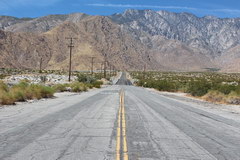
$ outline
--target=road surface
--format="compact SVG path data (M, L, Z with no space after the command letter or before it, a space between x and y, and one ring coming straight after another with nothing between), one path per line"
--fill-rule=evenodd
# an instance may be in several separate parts
M198 104L187 102L164 96L155 92L142 88L131 86L124 73L117 83L122 85L115 85L88 92L34 103L2 108L0 110L0 160L113 160L117 159L126 160L158 160L212 160L216 159L223 160L240 160L240 121L231 117L237 116L230 113L226 115L217 114L213 111L204 109Z

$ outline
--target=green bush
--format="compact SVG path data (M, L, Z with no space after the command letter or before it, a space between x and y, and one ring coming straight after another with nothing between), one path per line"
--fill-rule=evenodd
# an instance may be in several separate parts
M73 92L78 92L87 91L87 87L86 84L79 82L75 82L71 84L70 83L70 87L71 87Z
M136 83L140 86L141 86L149 88L154 88L160 91L167 91L171 92L179 90L178 89L178 84L175 82L169 82L165 80L141 80Z
M212 87L214 88L212 89L220 91L222 93L227 95L228 94L232 92L232 91L236 91L237 90L237 86L225 84L223 85L224 84L219 84Z
M136 84L138 86L140 86L157 89L161 91L179 91L189 93L194 96L198 96L213 102L225 103L236 104L240 104L240 74L232 73L234 74L228 73L224 73L202 72L156 72L145 72L144 74L141 72L131 72L131 76L135 79L137 79Z
M26 93L23 89L19 88L18 88L14 87L16 88L12 88L9 93L12 95L16 102L17 101L22 102L27 100Z
M9 88L3 81L0 81L0 92L6 92L10 89Z
M0 79L4 79L7 75L3 74L0 74Z
M52 87L56 92L63 92L67 91L66 88L70 86L67 84L57 84Z
M79 74L77 75L78 79L78 82L87 83L88 81L88 76L84 74Z
M204 80L200 80L198 81L194 81L190 82L188 86L187 91L189 93L193 96L200 96L198 97L205 95L212 87L212 85L208 82Z
M96 82L92 83L92 86L96 88L101 88L101 85L103 85L103 82L101 81L94 81Z
M41 92L41 97L44 98L49 98L53 97L55 92L53 88L46 86L39 86L41 91L40 94Z
M93 84L91 84L87 83L86 86L87 88L92 89L94 87Z
M86 87L91 88L95 87L96 88L101 88L101 85L103 85L103 82L98 80L93 76L82 74L78 74L78 82L85 83Z
M160 80L162 81L157 81L157 89L160 91L167 91L172 92L177 91L177 84L172 82L169 82L165 80Z
M210 90L208 93L203 96L203 100L204 99L211 102L224 103L226 99L226 95L225 95L219 91L214 90Z
M13 96L14 95L10 95L12 94L8 92L2 93L4 92L0 93L0 104L5 105L11 105L15 104L16 100Z

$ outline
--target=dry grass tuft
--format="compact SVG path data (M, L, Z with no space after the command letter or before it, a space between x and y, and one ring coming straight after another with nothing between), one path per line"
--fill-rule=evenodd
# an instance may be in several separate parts
M54 96L55 91L53 88L45 86L40 85L36 85L32 84L31 85L26 82L21 82L18 84L11 87L9 87L5 84L2 82L0 82L0 104L5 105L11 105L16 103L14 102L20 102L33 99L50 98Z

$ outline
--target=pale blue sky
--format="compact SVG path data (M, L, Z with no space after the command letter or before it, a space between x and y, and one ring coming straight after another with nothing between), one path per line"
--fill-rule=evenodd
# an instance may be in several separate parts
M120 13L127 9L143 9L162 10L166 10L174 12L189 12L194 14L200 17L207 15L213 15L219 17L240 17L240 0L0 0L0 15L6 15L20 17L36 17L43 16L51 14L66 14L76 12L86 13L92 15L110 15L116 13Z

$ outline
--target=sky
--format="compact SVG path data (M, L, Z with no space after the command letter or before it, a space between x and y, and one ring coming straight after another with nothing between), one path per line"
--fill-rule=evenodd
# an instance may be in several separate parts
M224 18L240 17L240 0L0 0L0 15L4 15L18 17L20 18L25 17L36 17L45 16L51 14L66 14L79 12L84 13L91 15L110 15L116 13L121 13L128 9L137 9L141 10L144 9L161 10L165 10L173 12L187 12L192 13L199 17L202 17L208 15Z

